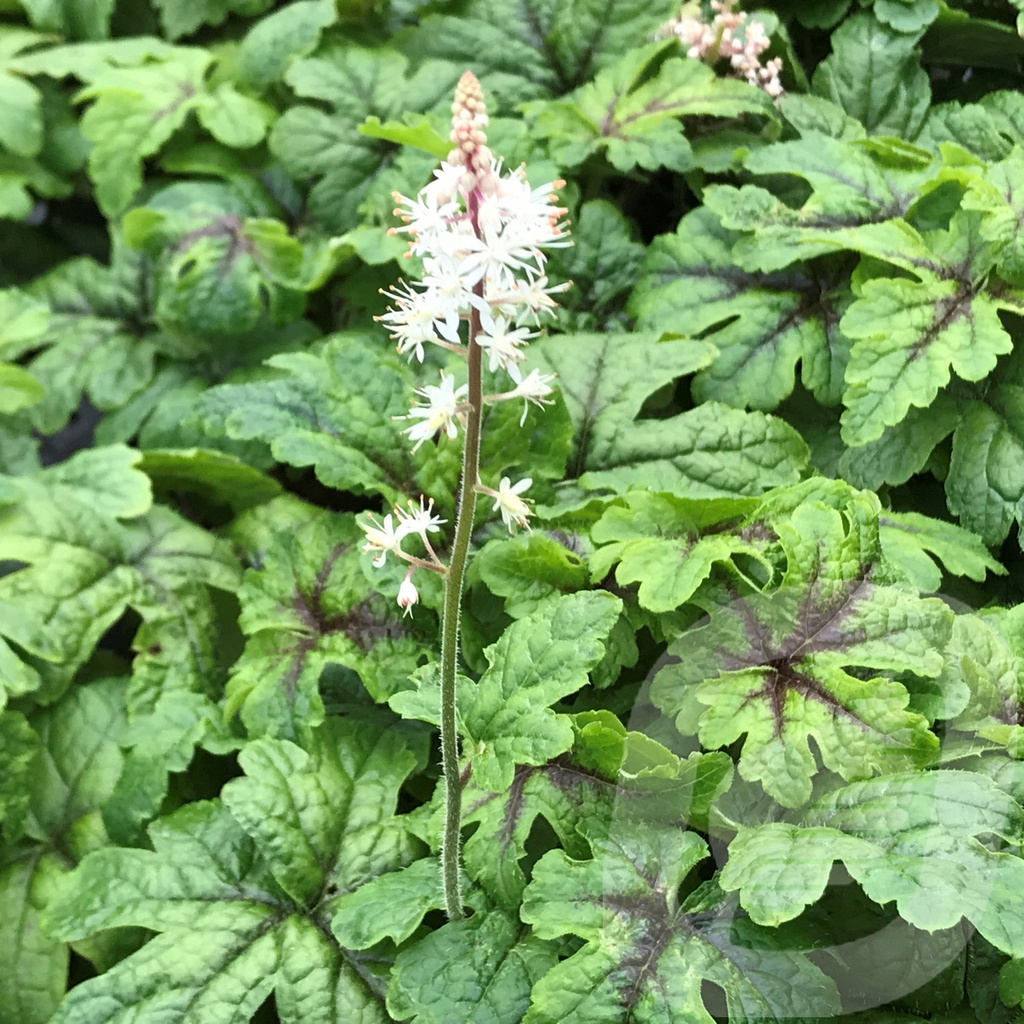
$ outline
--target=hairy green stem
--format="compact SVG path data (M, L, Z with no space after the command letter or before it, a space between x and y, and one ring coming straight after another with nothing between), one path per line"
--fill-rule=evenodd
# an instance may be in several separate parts
M445 782L445 823L441 854L443 888L447 913L450 921L464 918L460 878L461 788L457 723L457 669L459 618L465 572L474 520L478 477L482 414L484 405L482 391L482 352L476 341L480 328L480 313L474 306L470 314L468 346L468 405L460 487L452 552L445 581L441 645L441 707L440 711L442 768ZM478 198L475 190L468 199L468 213L475 230L477 226ZM473 288L476 295L483 296L483 282Z

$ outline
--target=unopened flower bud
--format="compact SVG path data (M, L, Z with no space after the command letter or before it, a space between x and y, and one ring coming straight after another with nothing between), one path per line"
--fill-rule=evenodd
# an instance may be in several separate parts
M412 607L419 602L419 595L417 589L411 580L412 570L408 571L399 588L397 599L397 603L404 611L404 616L411 614Z

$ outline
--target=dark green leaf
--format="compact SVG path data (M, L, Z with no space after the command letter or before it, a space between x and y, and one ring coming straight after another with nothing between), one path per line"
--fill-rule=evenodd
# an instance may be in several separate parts
M220 25L232 14L251 16L263 13L271 4L271 0L153 0L160 13L161 24L166 35L173 40L193 33L203 25Z
M916 47L918 34L896 31L865 12L848 19L832 34L833 53L818 67L813 79L814 92L830 99L860 121L870 133L897 135L912 139L920 127L931 98L928 76L920 66Z
M561 390L573 419L576 439L569 470L587 489L608 488L621 492L638 485L699 498L755 494L771 486L795 481L807 455L802 440L784 423L756 413L745 413L710 404L667 419L636 420L644 401L657 387L709 364L716 350L708 342L676 339L660 342L651 334L621 335L567 335L538 340L534 351L545 368L558 373ZM642 377L634 372L639 362L646 368Z
M287 70L286 79L299 96L325 102L333 109L330 114L312 105L291 106L274 126L270 141L272 151L296 180L315 182L309 194L309 212L329 231L337 234L355 226L357 211L374 177L389 160L393 147L359 134L357 128L373 115L386 122L412 109L421 112L450 106L450 96L459 73L455 66L431 61L407 77L407 59L395 52L350 46L296 62Z

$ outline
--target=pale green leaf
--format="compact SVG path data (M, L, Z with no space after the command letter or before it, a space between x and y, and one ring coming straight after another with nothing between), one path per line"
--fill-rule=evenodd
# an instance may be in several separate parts
M1017 285L1024 284L1024 247L1018 236L1021 220L1024 215L1024 149L1017 145L1007 158L984 168L984 175L973 176L962 202L963 208L980 214L980 234L983 239L999 246L996 268L1003 279Z
M512 784L516 765L540 765L571 748L574 736L567 716L554 713L549 706L586 685L588 672L604 655L604 640L620 615L621 601L604 591L571 594L543 605L536 613L511 624L497 642L484 651L489 666L477 683L466 679L460 684L459 715L463 737L462 757L472 764L472 782L479 788L500 792ZM395 694L388 703L403 716L437 721L439 676L434 669L419 690Z
M977 215L961 214L954 217L948 230L931 232L920 238L934 254L929 262L913 260L918 280L899 277L875 277L859 285L859 296L842 316L841 330L855 340L846 372L847 389L844 396L843 437L852 446L878 439L886 427L901 422L911 407L928 407L950 380L951 371L966 381L981 380L994 370L998 356L1010 352L1013 344L998 316L999 309L1015 309L1021 297L1007 292L992 293L976 290L972 282L988 273L994 258L989 246L979 245ZM852 236L867 229L853 229Z
M142 160L157 152L182 125L203 89L203 78L212 58L208 52L198 49L177 48L162 61L135 68L111 68L98 74L77 98L94 101L81 120L82 133L94 144L89 154L89 171L96 187L96 197L102 209L112 216L124 211L142 183Z
M869 897L882 904L894 899L902 918L927 932L954 926L964 916L996 947L1019 957L1024 944L1024 926L1011 910L1024 881L1024 861L1015 853L990 851L978 838L992 834L1016 840L1024 820L1020 806L982 775L960 771L900 775L856 783L834 792L810 807L799 825L772 824L743 833L733 842L738 860L723 873L723 886L741 889L741 901L756 920L779 922L794 916L820 893L833 860L841 860Z
M143 515L152 508L152 489L148 476L138 468L141 454L121 444L83 449L64 462L54 465L32 476L0 478L0 503L46 501L83 503L94 511L111 518L130 519Z
M74 687L59 702L34 714L31 722L39 737L41 752L28 785L30 804L27 832L35 838L48 840L78 857L107 838L96 814L113 791L123 763L123 753L119 745L127 724L124 706L125 681L121 679L105 679Z
M558 594L583 589L588 582L587 566L579 554L554 537L537 533L491 541L480 550L473 561L473 572L477 573L492 593L505 598L505 610L512 618L519 618L536 610L539 605Z
M640 584L637 595L640 606L654 612L668 612L690 600L716 567L726 573L733 569L733 556L746 555L763 562L761 552L737 531L729 530L757 505L755 499L714 499L698 501L651 493L633 492L626 495L624 504L610 507L592 528L591 537L598 547L589 562L594 579L602 580L616 563L615 578L620 585Z
M405 949L398 957L388 997L388 1010L399 1020L411 1019L416 1024L448 1024L454 1020L464 1024L519 1024L530 1003L531 988L557 961L555 946L538 939L506 912L477 913L469 920L451 922Z
M422 115L409 115L402 121L390 121L382 123L378 117L371 116L358 127L359 133L365 136L419 149L431 154L439 159L444 159L451 150L451 142L436 131L431 120Z
M43 142L43 122L41 110L41 94L30 82L0 70L0 144L18 156L33 157L39 153Z
M0 558L15 558L24 565L0 579L0 606L10 609L0 620L2 632L37 660L32 663L43 679L43 700L52 700L59 696L107 630L131 604L140 609L157 604L177 608L176 593L182 588L200 583L226 590L236 589L239 572L236 558L228 546L208 532L160 506L123 524L106 511L118 505L138 515L140 500L149 501L148 480L131 469L97 510L87 487L76 493L73 473L66 488L61 485L59 468L19 482L25 498L0 513L5 528L0 533ZM101 466L106 453L95 449L80 456L83 466L93 460ZM134 454L124 450L129 459L122 469L134 462Z
M0 415L14 414L40 401L45 393L45 388L33 375L17 366L0 362Z
M729 843L729 858L718 879L725 891L741 890L740 901L756 923L774 927L799 915L807 906L820 900L829 882L834 861L867 863L882 856L881 852L867 840L829 828L773 823L751 829L742 829Z
M225 83L199 98L196 108L197 116L203 125L218 142L233 148L247 148L257 145L264 137L269 123L273 121L275 114L272 108L240 92L229 83Z
M937 559L948 573L982 582L988 573L1005 575L1006 569L992 557L978 536L956 525L913 512L898 512L888 511L879 520L879 530L882 552L886 559L899 563L906 557L913 558L913 551L926 552L929 559ZM929 590L937 590L942 580L937 580Z
M31 343L36 343L47 327L48 313L44 305L24 292L14 289L0 290L0 354L5 350L21 352Z

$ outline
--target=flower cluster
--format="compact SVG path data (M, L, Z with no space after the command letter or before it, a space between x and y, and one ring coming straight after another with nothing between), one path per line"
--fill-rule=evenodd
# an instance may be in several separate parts
M461 350L460 325L476 314L482 329L476 341L488 350L491 370L504 369L518 384L523 345L537 334L529 330L556 307L552 296L570 285L550 285L545 272L545 249L569 244L555 190L565 184L560 180L532 189L521 167L507 172L486 146L487 117L477 79L467 72L456 91L451 138L455 146L428 184L412 200L395 192L396 214L404 223L390 232L410 235L409 255L422 257L423 280L383 293L394 303L377 319L388 326L400 352L423 361L425 344Z
M699 5L695 3L684 3L678 16L663 25L658 32L659 37L677 36L686 48L688 57L714 64L720 57L728 57L734 71L775 99L781 96L783 87L779 78L783 61L776 57L762 64L761 57L770 45L771 41L762 22L749 18L746 13L732 10L735 0L711 0L710 6L714 14L710 24L701 19Z
M378 568L384 565L388 553L412 564L399 590L398 603L408 614L419 599L418 592L411 579L414 568L421 567L443 573L446 567L434 550L428 535L437 532L447 521L434 514L432 498L424 505L425 499L421 496L418 505L410 500L405 509L398 505L379 522L372 515L359 524L367 537L362 552L374 554L373 565ZM402 543L408 536L419 536L429 557L424 559L403 550Z
M530 404L542 407L551 401L553 375L523 369L527 345L557 306L554 296L571 285L549 283L545 250L570 244L556 190L565 184L557 180L532 188L522 167L507 170L486 145L487 114L478 80L468 71L459 82L452 107L451 150L430 181L413 199L394 192L395 214L402 222L389 233L409 236L408 256L417 257L423 269L418 280L402 281L384 293L390 304L376 319L388 328L400 354L423 363L427 346L433 345L466 359L472 384L457 383L457 374L441 371L439 383L417 387L404 432L416 450L426 441L443 434L454 440L485 405L510 400L523 400L522 426ZM375 565L380 566L389 553L419 566L446 573L426 538L441 523L421 501L418 509L396 510L380 523L371 519L361 525L368 536L364 551L376 552ZM467 479L477 481L475 491L492 497L509 531L528 526L529 504L521 496L533 481L502 478L496 491L479 483L475 471ZM402 539L415 532L425 542L430 559L418 559L401 550ZM410 570L399 592L399 603L407 612L418 598ZM485 394L480 383L483 365L493 375L509 383Z

